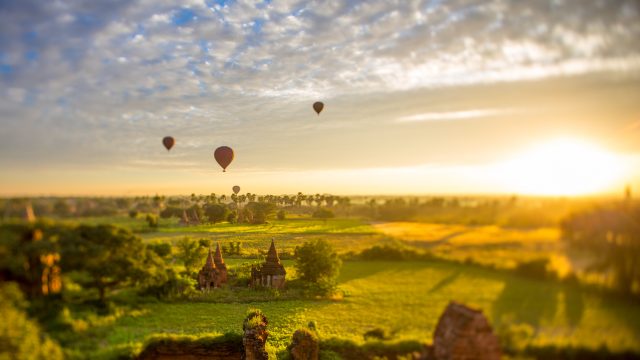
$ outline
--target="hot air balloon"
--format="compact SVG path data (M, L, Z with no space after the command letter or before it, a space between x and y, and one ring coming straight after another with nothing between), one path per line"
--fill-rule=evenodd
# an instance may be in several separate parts
M175 142L174 138L170 136L167 136L163 138L162 142L165 147L168 151L174 146Z
M322 110L323 110L324 104L321 102L316 102L313 104L313 108L318 115L319 115Z
M234 185L232 189L235 194L237 195L240 191L240 187L238 185Z
M234 153L232 149L230 147L226 146L221 146L216 149L214 153L214 156L219 165L223 168L223 172L225 172L230 163L233 161L234 157Z

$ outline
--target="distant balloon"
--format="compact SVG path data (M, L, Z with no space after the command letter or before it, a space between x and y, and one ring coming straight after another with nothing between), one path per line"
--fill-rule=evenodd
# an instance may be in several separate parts
M232 189L233 191L236 195L240 192L240 187L236 185L235 187L234 185Z
M232 162L234 158L234 154L233 150L229 147L225 146L221 146L216 149L214 153L214 156L219 165L223 168L223 172L225 172L230 163Z
M313 108L318 115L319 115L322 110L323 110L324 104L321 102L316 102L313 104Z
M167 136L163 138L162 142L165 147L168 151L174 146L175 142L174 138L170 136Z

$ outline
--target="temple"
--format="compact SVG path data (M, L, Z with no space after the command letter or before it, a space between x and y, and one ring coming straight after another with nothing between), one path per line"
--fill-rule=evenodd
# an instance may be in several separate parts
M286 272L283 265L281 263L272 238L272 240L265 263L264 263L259 266L252 266L251 273L251 279L250 286L254 288L259 287L265 287L281 289L284 288Z
M219 244L217 244L215 254L214 256L210 248L204 265L198 274L198 282L200 290L208 290L221 287L225 283L227 282L227 268L222 257Z

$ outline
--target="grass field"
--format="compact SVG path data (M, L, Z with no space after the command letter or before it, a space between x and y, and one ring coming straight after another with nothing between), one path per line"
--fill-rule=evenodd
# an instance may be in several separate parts
M477 263L504 268L513 268L517 263L543 257L551 258L557 270L561 275L568 271L567 265L568 261L564 255L560 238L560 231L556 228L548 228L518 229L495 226L474 226L450 224L438 224L399 222L373 224L375 229L381 233L410 245L427 250L440 257L459 261L469 259Z
M362 333L373 328L380 327L392 334L392 340L415 339L428 342L439 316L450 300L457 300L483 309L500 333L507 326L518 325L519 329L525 328L528 342L535 344L577 345L594 348L604 344L612 350L632 349L640 352L640 308L629 302L580 289L574 286L521 278L512 274L463 265L439 262L358 262L345 262L339 281L345 296L342 300L294 300L251 303L159 303L144 304L137 316L123 316L113 323L100 328L93 328L85 336L81 335L75 345L99 350L139 343L152 334L194 334L240 332L243 316L248 308L255 307L262 309L269 318L271 335L269 342L276 348L283 348L289 343L292 332L312 320L316 322L321 336L325 338L338 337L363 342Z
M258 306L269 317L271 337L269 343L280 350L288 344L294 330L315 320L322 338L337 337L363 343L363 333L374 328L382 328L392 335L391 341L414 340L428 342L440 315L450 300L455 300L481 308L500 334L516 334L520 340L518 344L596 347L603 345L614 351L629 349L640 352L640 307L632 302L570 284L524 278L513 273L448 261L384 262L346 261L339 277L339 287L344 296L337 300L283 300L258 302L228 301L221 303L210 302L146 303L131 313L105 321L95 320L66 345L93 352L141 344L147 336L158 333L203 335L209 333L240 332L242 320L247 309ZM132 219L124 218L82 219L87 223L113 223L132 229L149 242L174 242L183 237L219 241L223 246L230 241L241 241L246 255L253 256L267 250L269 242L274 237L279 251L291 253L295 246L312 239L326 239L340 252L359 251L377 244L399 242L428 251L442 258L457 260L471 259L475 262L509 268L519 261L540 257L563 257L559 231L553 228L514 229L491 226L474 226L413 223L371 223L358 219L332 219L328 221L305 219L274 220L264 225L215 224L186 227L178 226L176 220L163 220L158 231L147 232L144 219ZM226 261L230 268L252 260L227 257ZM295 276L292 261L285 260L289 279Z

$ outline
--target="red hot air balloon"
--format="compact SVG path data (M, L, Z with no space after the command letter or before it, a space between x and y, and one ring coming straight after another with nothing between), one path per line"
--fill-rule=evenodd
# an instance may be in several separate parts
M175 142L174 138L170 136L167 136L163 138L162 142L165 147L168 151L174 146Z
M223 168L223 172L225 172L230 163L233 161L234 157L234 153L232 149L230 147L226 146L221 146L216 149L214 153L214 156L219 165Z
M240 191L240 187L236 185L232 187L232 189L235 194L237 195Z
M319 115L322 110L323 110L324 104L321 102L316 102L313 104L313 108L318 115Z

